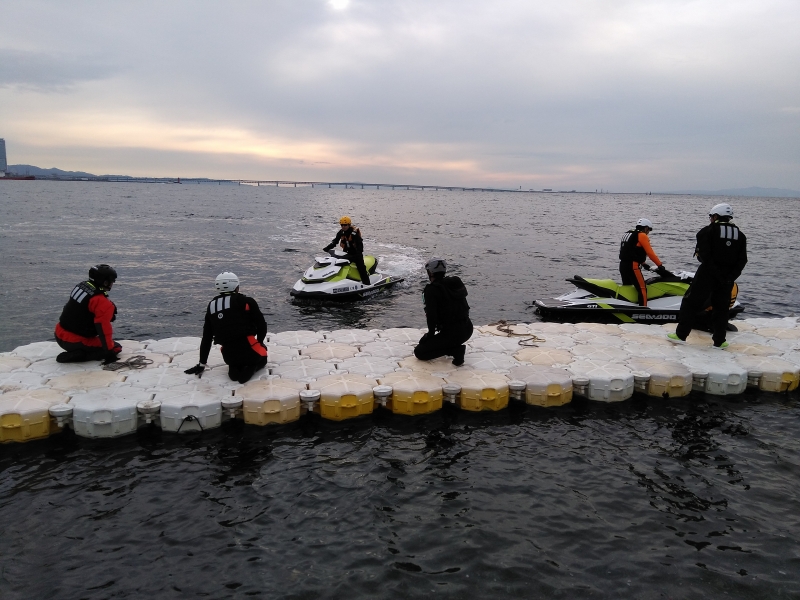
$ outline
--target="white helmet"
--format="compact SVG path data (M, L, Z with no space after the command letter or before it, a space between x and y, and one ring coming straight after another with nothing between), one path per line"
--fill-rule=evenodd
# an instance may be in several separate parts
M218 292L234 292L239 286L239 279L233 272L223 272L216 277L215 283L215 287Z
M653 229L653 226L651 221L645 218L640 218L637 222L637 227L646 227L652 229Z
M720 203L711 208L709 212L709 216L715 215L721 217L733 217L733 212L732 208L729 204L725 203Z
M432 273L446 273L447 266L445 260L434 257L427 262L425 266L427 272Z

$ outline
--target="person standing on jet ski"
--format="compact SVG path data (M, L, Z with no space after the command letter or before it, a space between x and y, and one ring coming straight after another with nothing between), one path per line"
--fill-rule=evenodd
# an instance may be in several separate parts
M239 279L233 272L223 272L215 279L215 289L221 293L211 301L206 310L198 364L184 372L201 377L205 369L213 341L221 345L221 351L224 361L229 367L229 378L243 384L250 380L256 371L265 367L268 361L268 353L263 341L267 333L267 325L258 305L254 299L239 293Z
M641 272L641 266L648 257L657 265L656 273L663 274L667 271L660 260L651 247L648 235L652 229L652 222L645 218L640 218L637 223L636 228L625 233L621 240L619 257L620 261L619 269L623 285L634 285L638 295L638 305L647 307L647 287Z
M427 323L428 331L420 340L414 351L415 356L420 360L431 360L445 355L453 356L453 364L457 366L463 365L466 348L464 344L473 334L473 325L469 317L469 306L466 300L468 292L460 278L455 276L445 277L446 269L446 261L433 257L426 265L426 269L430 283L425 286L423 293L423 300Z
M352 263L356 265L362 284L367 286L371 284L368 272L364 262L363 251L363 241L359 228L353 228L351 218L345 215L340 218L340 229L330 244L323 249L326 252L330 251L333 247L339 244L346 254L346 258Z
M747 262L746 235L730 220L734 217L732 207L725 202L713 206L709 213L710 223L697 233L695 255L701 263L681 303L676 332L666 336L675 343L685 341L692 329L695 317L703 310L710 296L712 306L712 337L714 346L718 348L727 348L726 336L727 324L732 292L735 281L741 274Z

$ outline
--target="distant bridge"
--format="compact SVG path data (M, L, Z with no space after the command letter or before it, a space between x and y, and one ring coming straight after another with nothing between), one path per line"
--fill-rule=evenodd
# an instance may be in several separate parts
M320 187L350 189L381 189L431 191L454 191L520 193L542 192L553 193L596 193L594 192L578 192L574 190L557 190L547 189L539 190L527 189L454 186L383 183L307 181L273 180L236 179L182 178L124 177L105 176L103 177L36 177L40 180L62 181L121 182L171 184L239 185L281 187Z

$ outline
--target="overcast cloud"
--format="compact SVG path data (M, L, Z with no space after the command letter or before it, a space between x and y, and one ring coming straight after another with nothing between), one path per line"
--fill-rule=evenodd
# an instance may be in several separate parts
M269 2L28 2L0 2L0 137L6 137L10 162L93 172L153 175L380 181L634 191L759 186L800 189L800 8L797 0L720 1L640 0L437 1L293 0Z

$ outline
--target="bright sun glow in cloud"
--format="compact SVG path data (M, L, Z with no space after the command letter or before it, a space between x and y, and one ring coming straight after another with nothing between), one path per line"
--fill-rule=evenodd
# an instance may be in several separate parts
M329 4L333 9L338 10L343 10L347 8L350 4L350 0L329 0Z

